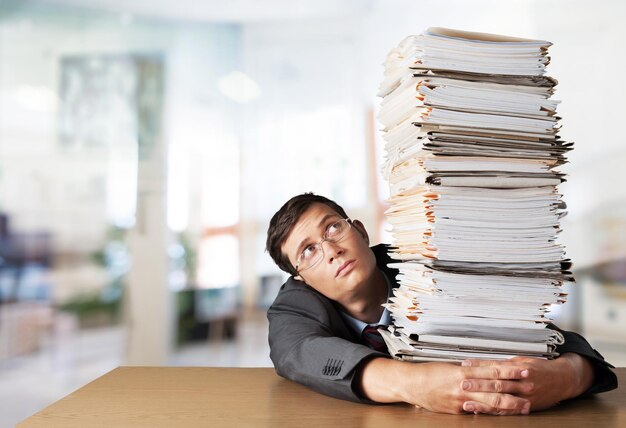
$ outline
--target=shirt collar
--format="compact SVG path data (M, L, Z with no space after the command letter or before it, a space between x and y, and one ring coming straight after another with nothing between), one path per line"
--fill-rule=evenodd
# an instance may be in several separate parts
M379 321L377 323L369 324L355 318L351 316L343 311L340 312L345 321L354 332L360 337L363 331L367 326L382 325L386 326L392 324L391 315L387 308L384 309ZM387 301L393 294L391 284L385 273L381 271L387 285L388 291L387 297Z

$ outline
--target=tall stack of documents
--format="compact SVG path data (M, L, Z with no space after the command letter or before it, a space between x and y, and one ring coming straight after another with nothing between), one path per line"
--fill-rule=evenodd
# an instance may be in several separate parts
M398 261L400 285L387 305L395 323L382 333L392 355L400 359L423 361L455 361L467 358L507 359L517 355L555 358L554 346L563 342L563 335L548 327L550 306L565 302L562 284L573 280L563 247L556 241L565 207L556 186L565 179L558 169L573 144L563 142L558 135L557 101L551 99L557 81L545 75L550 42L430 27L423 35L408 37L389 53L385 62L385 78L380 87L381 105L378 119L383 125L386 155L383 171L390 185L390 207L385 214L392 227L392 257Z

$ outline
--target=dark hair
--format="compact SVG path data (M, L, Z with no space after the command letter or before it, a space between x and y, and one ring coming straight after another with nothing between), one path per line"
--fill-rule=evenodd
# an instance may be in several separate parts
M323 196L313 194L309 192L298 195L289 200L275 213L270 222L267 234L266 246L266 250L280 269L294 276L298 275L295 268L291 263L286 255L282 253L281 248L302 214L314 203L320 203L326 205L331 208L344 218L348 217L344 209L335 202Z

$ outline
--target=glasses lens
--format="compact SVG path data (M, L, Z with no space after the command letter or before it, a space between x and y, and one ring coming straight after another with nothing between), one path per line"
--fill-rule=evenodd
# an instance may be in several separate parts
M350 223L345 219L343 219L334 223L327 229L326 235L325 239L330 241L337 242L342 239L350 228Z
M298 271L302 271L307 269L311 267L320 261L323 256L323 252L320 244L316 244L308 247L302 254L299 261Z

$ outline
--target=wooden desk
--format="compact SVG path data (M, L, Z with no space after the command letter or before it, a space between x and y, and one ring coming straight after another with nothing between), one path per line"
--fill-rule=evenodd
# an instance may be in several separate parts
M277 376L272 368L220 368L120 367L99 378L20 423L18 428L37 427L229 427L370 427L374 428L395 427L428 427L444 425L458 427L506 427L511 426L556 428L562 426L575 427L588 426L611 427L626 427L626 368L617 369L621 388L589 399L572 400L549 411L534 413L528 416L446 415L433 413L404 404L388 405L363 405L326 397Z

